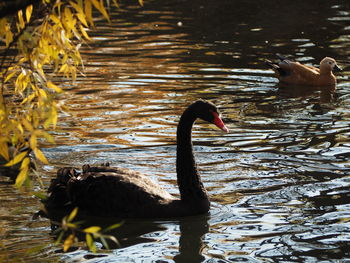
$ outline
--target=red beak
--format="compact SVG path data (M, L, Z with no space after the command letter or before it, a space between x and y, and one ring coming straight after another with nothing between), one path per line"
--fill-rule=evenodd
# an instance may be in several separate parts
M214 120L214 124L223 131L227 133L229 132L229 129L227 128L222 120L218 114L219 113L213 112Z

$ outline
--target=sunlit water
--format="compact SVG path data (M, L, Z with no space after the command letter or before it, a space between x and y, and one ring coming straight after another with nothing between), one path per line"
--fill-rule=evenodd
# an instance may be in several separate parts
M176 147L175 142L176 125L183 109L198 98L212 100L220 109L231 133L225 135L210 125L199 122L195 126L193 133L196 155L204 183L212 200L212 207L209 215L167 221L151 220L129 220L116 236L123 247L108 250L100 249L98 256L88 252L83 245L63 254L60 245L55 245L48 219L32 220L32 216L40 207L39 200L22 195L8 185L0 185L1 256L13 261L20 259L30 262L61 260L71 262L184 262L350 262L350 163L350 99L348 63L350 51L350 7L348 1L294 1L287 3L272 1L209 1L171 1L146 1L145 7L133 6L125 7L115 13L111 24L103 23L90 33L96 40L83 50L85 60L85 77L80 77L75 86L62 82L68 88L63 101L72 110L61 115L59 126L55 134L56 146L47 145L45 152L51 163L40 170L46 188L58 167L67 166L79 167L85 163L100 163L108 161L112 164L144 172L174 195L178 195L175 170ZM316 64L325 56L333 56L345 70L337 75L339 82L336 89L326 88L280 87L272 73L264 64L264 58L274 59L274 53L289 54L303 63ZM44 245L41 250L25 253L29 249Z

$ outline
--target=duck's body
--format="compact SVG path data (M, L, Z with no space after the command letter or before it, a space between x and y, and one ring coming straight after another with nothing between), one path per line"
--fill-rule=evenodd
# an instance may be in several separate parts
M74 169L68 168L60 169L57 174L57 178L53 180L49 190L50 196L45 206L49 209L53 209L76 206L92 215L141 218L152 217L173 217L193 215L208 212L210 207L210 202L197 170L192 150L191 131L194 121L198 117L213 123L222 129L228 131L219 117L215 106L207 102L197 101L185 111L180 120L177 133L177 176L181 197L177 198L171 195L157 184L139 172L123 168L104 166L98 166L92 167L85 165L81 174L76 173Z
M280 62L275 63L268 60L266 62L274 71L279 81L287 84L307 86L329 86L336 85L337 81L333 71L340 70L336 62L333 58L325 57L320 63L320 69L312 66L304 65L298 62L291 61L279 55Z

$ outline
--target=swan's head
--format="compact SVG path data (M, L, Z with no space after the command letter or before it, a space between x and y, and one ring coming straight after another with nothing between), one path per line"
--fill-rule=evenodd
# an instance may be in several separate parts
M335 59L329 57L325 57L320 63L320 68L324 70L331 71L341 71L341 69L337 64L335 60Z
M195 102L190 106L194 110L198 118L199 118L210 123L212 123L225 132L229 132L229 130L225 125L220 116L220 114L217 108L213 103L207 101L201 100L199 100Z

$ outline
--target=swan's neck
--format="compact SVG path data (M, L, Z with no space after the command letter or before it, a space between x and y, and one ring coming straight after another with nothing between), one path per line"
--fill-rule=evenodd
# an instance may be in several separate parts
M193 202L199 201L204 199L208 199L206 191L201 181L197 168L194 156L191 136L192 126L196 119L196 117L193 112L188 108L183 114L180 119L177 129L177 156L176 160L177 180L178 183L182 201Z

